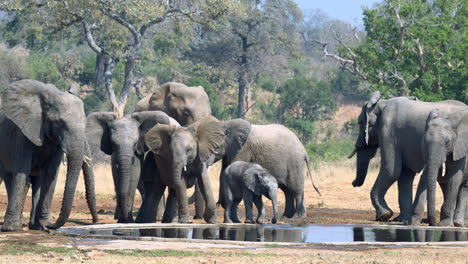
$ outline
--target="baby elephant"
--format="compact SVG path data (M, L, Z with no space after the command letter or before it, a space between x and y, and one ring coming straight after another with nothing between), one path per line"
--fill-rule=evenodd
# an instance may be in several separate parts
M240 222L237 215L237 209L238 205L243 198L244 201L246 217L245 223L254 223L252 211L252 202L254 202L258 211L257 223L261 224L265 222L265 212L262 200L262 194L272 201L274 215L271 223L277 223L277 194L278 184L276 180L268 171L258 164L245 162L241 161L237 161L228 166L225 171L221 176L220 183L221 181L218 205L221 204L225 210L224 219L224 223Z

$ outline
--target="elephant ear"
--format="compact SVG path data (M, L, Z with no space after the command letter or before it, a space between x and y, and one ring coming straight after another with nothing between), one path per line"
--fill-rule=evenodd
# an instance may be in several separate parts
M170 124L170 120L168 115L161 111L145 111L141 112L134 113L130 116L139 123L139 139L137 143L136 150L139 155L144 154L147 150L145 143L145 134L153 127L158 124Z
M90 114L87 118L86 131L86 137L90 146L93 158L95 158L99 149L108 155L112 155L112 148L110 131L109 126L111 122L117 119L117 115L112 112L95 112Z
M177 127L172 125L158 124L152 128L146 133L145 138L145 144L148 149L156 154L161 155L167 155L170 151L169 147L171 140L172 135L175 131Z
M258 170L251 168L248 169L243 172L243 180L245 187L256 195L261 195L260 182L258 171Z
M459 160L468 155L468 110L466 110L455 113L461 116L459 120L458 125L456 129L457 136L455 142L454 141L453 159L455 160Z
M43 96L49 93L53 92L53 88L58 91L53 85L49 85L33 80L21 80L10 84L1 94L2 109L6 116L10 120L21 129L22 133L34 144L37 146L42 146L45 134L43 125L45 116L43 112Z
M369 143L369 138L370 128L374 126L377 120L377 116L373 111L380 100L381 99L381 95L379 91L375 91L370 98L370 100L366 102L364 107L365 107L366 118L365 137L366 145L370 144Z
M224 140L225 136L223 123L219 121L219 120L212 116L209 116L202 119L188 127L189 130L193 132L196 136L198 144L198 155L202 162L206 162L215 151L224 144Z
M249 135L251 131L252 126L248 121L241 119L233 119L235 120L226 121L224 125L225 126L226 150L226 161L230 164L235 157L240 151L246 142Z

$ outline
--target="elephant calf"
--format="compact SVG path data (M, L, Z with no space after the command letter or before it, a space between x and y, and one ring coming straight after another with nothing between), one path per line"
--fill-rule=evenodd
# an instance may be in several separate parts
M245 162L241 161L237 161L228 166L221 177L221 188L223 188L219 198L218 205L221 204L225 210L224 217L224 223L240 222L237 216L237 207L241 200L244 199L246 218L245 223L254 223L252 212L252 200L255 204L258 211L258 216L256 222L260 224L265 222L265 212L262 200L262 194L272 201L274 215L271 223L277 223L277 194L278 184L276 180L268 171L258 164Z

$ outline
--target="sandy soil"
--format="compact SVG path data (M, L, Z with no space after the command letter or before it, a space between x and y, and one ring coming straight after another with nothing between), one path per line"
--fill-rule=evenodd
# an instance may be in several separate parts
M436 263L468 263L468 247L453 245L444 247L432 246L404 248L400 246L329 247L298 248L254 246L232 247L224 245L164 242L136 241L106 241L65 237L56 233L28 232L23 231L15 233L0 233L0 263L48 263L79 262L102 263L218 263L249 263L254 261L260 263ZM371 170L363 187L354 189L351 184L355 174L351 160L337 164L319 165L314 171L314 179L323 196L316 194L308 180L306 180L305 198L308 218L291 220L285 223L300 224L310 223L325 224L366 223L375 224L374 211L369 198L369 193L375 179L377 170ZM114 223L113 214L115 204L110 167L98 166L96 170L97 194L100 223ZM91 224L91 218L86 205L83 185L80 181L72 214L66 226ZM54 199L52 214L53 219L57 217L63 190L63 171L56 189L57 193ZM397 191L394 185L387 194L388 205L398 214ZM4 212L6 205L6 191L0 186L0 211ZM39 250L25 250L21 253L7 250L12 248L21 248L26 245L40 246ZM219 166L215 166L210 173L214 186L218 186ZM66 246L71 250L64 253L57 253L49 249ZM438 193L437 207L441 207L442 195ZM282 213L285 197L281 197L279 204ZM28 198L24 211L29 213L30 203ZM271 214L270 202L266 200L267 213ZM218 219L222 222L222 210L218 209ZM137 197L135 207L139 207L141 200ZM216 198L219 190L214 190ZM241 207L240 218L244 214ZM24 213L26 220L28 214Z

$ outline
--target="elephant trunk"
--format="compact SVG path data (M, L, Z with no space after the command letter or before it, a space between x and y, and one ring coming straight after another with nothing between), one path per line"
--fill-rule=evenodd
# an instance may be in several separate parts
M272 190L270 196L272 202L273 210L273 214L272 223L275 224L277 223L278 217L277 199L277 190Z
M77 139L65 149L67 154L67 168L66 181L62 204L61 210L58 218L55 224L48 225L48 228L53 229L57 229L64 225L68 219L70 215L76 189L77 183L84 158L84 143L85 141L83 137L81 140Z
M95 189L95 184L93 168L93 162L91 158L91 152L88 143L85 143L85 154L84 161L82 167L84 177L85 185L86 198L88 206L92 216L93 223L97 223L98 219L96 206Z
M119 153L117 162L118 166L118 177L119 181L117 193L117 203L121 210L121 218L118 222L128 223L130 221L129 217L131 208L130 201L131 197L129 197L129 188L131 175L133 154L123 154Z
M426 158L427 164L427 175L428 179L427 184L427 213L428 217L429 225L434 226L436 225L436 212L435 208L436 192L436 187L439 170L443 162L443 157L445 157L445 153L441 153L440 148L429 145L428 157Z
M357 153L357 164L356 177L352 184L354 187L358 187L362 186L366 178L370 161L375 155L377 148L363 148L365 149L358 150Z

